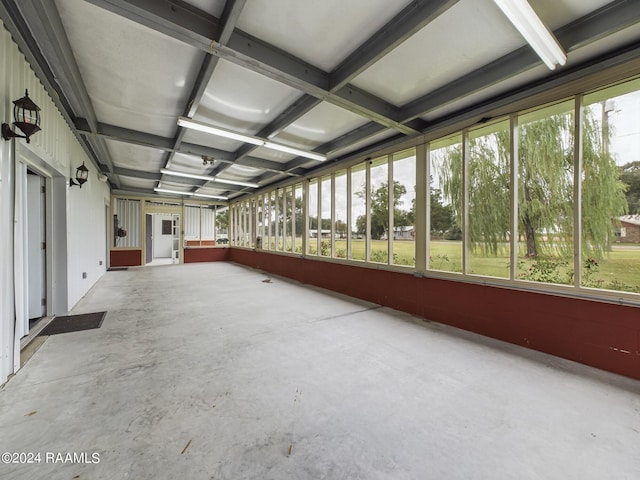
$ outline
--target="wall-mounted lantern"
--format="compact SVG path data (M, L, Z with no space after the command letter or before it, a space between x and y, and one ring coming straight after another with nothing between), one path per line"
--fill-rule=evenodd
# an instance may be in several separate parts
M72 179L70 179L69 185L72 186L76 185L82 188L82 186L88 179L88 172L89 174L88 168L83 163L81 166L77 167L76 172L75 181Z
M40 117L39 113L40 109L29 97L26 89L24 97L14 101L14 125L25 135L19 135L12 131L10 125L6 123L2 123L2 137L6 140L13 138L25 138L28 144L30 141L30 136L39 131L40 131Z

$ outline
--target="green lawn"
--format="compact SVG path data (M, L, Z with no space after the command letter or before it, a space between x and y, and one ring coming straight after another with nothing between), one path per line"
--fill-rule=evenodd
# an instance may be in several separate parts
M590 269L583 268L583 284L591 287L640 292L640 245L614 245L613 250L603 259L598 259L596 264ZM518 271L519 278L552 283L572 283L571 273L573 269L571 261L536 259L520 257ZM462 241L431 241L430 269L452 272L462 272ZM496 256L486 256L472 252L469 261L470 269L469 273L502 278L509 278L509 262L508 249ZM394 264L413 266L415 262L414 241L393 241ZM371 260L387 264L387 240L373 240L371 244ZM365 240L352 240L352 260L365 260ZM337 258L346 258L346 240L337 240L335 245ZM326 256L330 255L329 240L324 240L324 247L320 252ZM316 239L310 239L313 254L315 253ZM302 244L299 238L297 245Z

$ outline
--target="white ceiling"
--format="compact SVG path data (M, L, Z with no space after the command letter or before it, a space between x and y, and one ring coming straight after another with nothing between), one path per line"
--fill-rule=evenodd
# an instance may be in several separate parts
M548 70L491 0L103 0L3 0L3 22L47 76L42 80L75 128L91 156L116 192L151 194L160 181L164 189L238 197L256 189L170 176L160 173L163 168L268 186L286 179L308 176L321 162L177 126L177 117L186 116L201 122L328 155L329 161L338 163L358 154L416 135L483 102L498 102L514 91L526 90L533 82L562 81L564 73L598 68L599 56L617 56L623 48L640 56L640 1L574 0L529 0L533 8L569 54L567 64L555 71ZM203 155L214 161L203 164Z

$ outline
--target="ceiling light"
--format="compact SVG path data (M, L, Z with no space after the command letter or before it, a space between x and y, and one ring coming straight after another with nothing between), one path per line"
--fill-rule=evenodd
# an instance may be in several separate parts
M213 181L219 183L234 185L243 186L253 188L258 188L260 184L250 182L246 182L233 180L224 179L217 177L213 177Z
M204 194L194 193L193 196L198 197L211 198L213 199L226 200L224 201L228 200L228 197L213 195Z
M284 152L293 154L320 161L324 161L327 159L326 155L319 154L314 152L307 151L269 141L265 141L264 145L265 147Z
M220 127L216 127L183 117L178 117L178 125L185 128L189 128L211 134L241 141L247 143L301 156L318 161L325 161L328 157L325 155L288 146L257 137L234 132Z
M566 62L566 55L553 35L543 23L526 0L494 0L494 1L529 44L551 70L555 69L557 65L564 65Z
M195 195L191 192L184 192L159 188L154 188L154 192L173 194L179 195L190 196Z
M179 126L196 130L211 134L228 138L260 146L264 145L264 140L249 135L245 135L222 128L213 126L189 119L185 117L179 117L177 122Z
M161 169L159 173L175 176L195 179L214 182L226 184L242 186L254 188L258 188L260 186L255 183L239 181L223 179L217 177L180 172L166 169Z

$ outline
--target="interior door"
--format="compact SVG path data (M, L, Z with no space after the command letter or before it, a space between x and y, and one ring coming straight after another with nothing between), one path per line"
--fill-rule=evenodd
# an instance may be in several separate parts
M150 214L146 214L145 235L145 264L150 263L153 258L153 216Z

